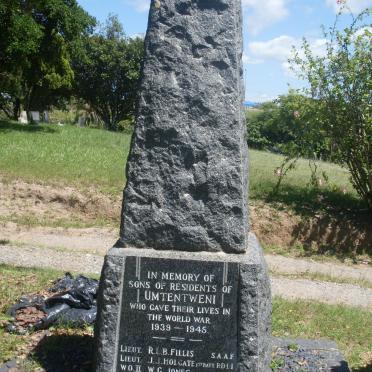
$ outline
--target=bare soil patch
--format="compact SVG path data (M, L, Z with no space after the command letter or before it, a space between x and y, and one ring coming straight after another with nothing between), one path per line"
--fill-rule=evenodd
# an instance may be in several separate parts
M72 219L79 219L83 221L102 219L117 221L119 218L121 202L118 198L113 198L108 195L98 191L94 187L83 190L78 190L72 187L56 185L49 185L33 183L27 183L21 180L6 182L0 178L0 216L5 217L25 217L34 216L38 218L46 218L51 220Z
M329 213L324 212L306 216L297 214L280 204L272 205L257 201L252 201L250 208L252 229L257 235L262 243L270 246L289 247L297 247L301 250L300 254L304 256L321 255L327 254L341 259L350 258L356 262L371 263L372 249L372 224L364 214L360 217L351 215L346 213L342 214Z
M345 214L340 215L321 213L311 216L305 216L297 214L284 205L276 204L268 204L261 201L253 200L250 206L250 217L252 229L257 235L261 242L270 246L288 247L301 246L303 255L323 254L327 253L342 259L346 257L370 263L372 254L372 227L366 217L358 218ZM93 226L101 225L96 221L102 221L114 228L118 228L120 219L121 201L121 195L113 196L103 193L92 187L85 190L79 190L68 186L27 183L21 180L6 182L0 178L0 239L19 240L15 227L9 221L19 222L33 217L37 220L44 220L43 225L58 226L58 221L74 221ZM32 243L37 244L44 244L43 231L41 227ZM73 240L67 245L74 246ZM85 235L93 232L88 230ZM107 234L112 236L112 230ZM48 240L51 231L48 231Z

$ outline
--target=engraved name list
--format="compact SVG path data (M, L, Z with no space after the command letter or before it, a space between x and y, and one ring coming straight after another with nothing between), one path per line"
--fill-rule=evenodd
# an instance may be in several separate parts
M116 370L134 372L188 372L237 371L237 329L238 263L232 263L131 257L127 257L125 265L123 291L120 319L119 341L117 355Z

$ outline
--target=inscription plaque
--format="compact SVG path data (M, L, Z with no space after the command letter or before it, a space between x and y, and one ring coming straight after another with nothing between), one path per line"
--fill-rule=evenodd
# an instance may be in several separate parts
M116 362L116 371L145 372L188 372L237 371L237 361L238 339L237 335L239 268L237 263L214 262L133 257L126 257L122 301L120 315L119 341Z

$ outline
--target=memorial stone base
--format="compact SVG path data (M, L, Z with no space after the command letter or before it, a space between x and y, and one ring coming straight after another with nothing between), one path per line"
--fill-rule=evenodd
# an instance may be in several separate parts
M101 279L98 314L95 333L96 345L95 359L96 372L126 371L141 372L213 372L217 371L268 372L271 355L271 294L267 269L261 249L255 236L250 234L248 251L243 254L234 254L202 252L166 251L127 248L123 249L112 248L106 257Z

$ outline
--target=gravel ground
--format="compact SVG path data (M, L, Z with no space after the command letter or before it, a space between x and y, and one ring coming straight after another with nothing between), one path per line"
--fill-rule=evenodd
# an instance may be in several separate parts
M85 274L100 274L104 257L97 255L85 253L68 251L69 250L58 250L46 248L19 246L0 246L0 263L16 266L27 267L52 268L65 271L70 271Z
M294 299L313 300L330 304L341 304L349 306L368 308L372 309L372 290L349 284L341 284L329 282L325 282L302 279L295 279L297 280L276 277L272 277L271 283L273 295L280 296L284 298L294 300Z
M93 254L104 255L109 247L112 247L118 238L119 232L117 229L109 228L57 228L43 227L23 228L14 223L7 223L4 225L0 225L0 239L10 241L9 246L13 242L38 247L42 246L50 248L62 248L67 250L83 252L85 251Z
M339 278L362 280L366 280L372 283L372 268L365 265L356 265L352 266L344 265L340 265L332 263L322 263L310 260L292 258L276 255L265 255L269 268L276 273L291 274L315 273L323 274Z
M0 263L28 267L36 267L53 268L61 270L90 274L99 274L103 263L103 258L104 252L100 255L93 254L82 252L75 252L68 250L23 246L2 245L0 248ZM372 290L349 284L341 284L300 279L292 279L276 277L272 277L272 287L273 295L289 299L309 299L331 304L340 304L368 308L372 308Z
M27 229L22 228L12 223L8 223L4 225L0 225L0 240L9 240L11 245L15 242L29 246L62 249L68 251L72 251L81 253L85 252L102 256L106 254L108 248L112 246L116 242L119 233L117 229L109 228L89 228L81 229L71 228L67 229L59 228L37 227ZM266 259L269 266L270 270L278 274L292 274L299 275L305 273L317 273L329 275L338 278L361 280L366 280L372 283L372 267L365 265L346 265L330 263L324 263L313 261L309 259L298 259L286 257L278 255L265 255Z

